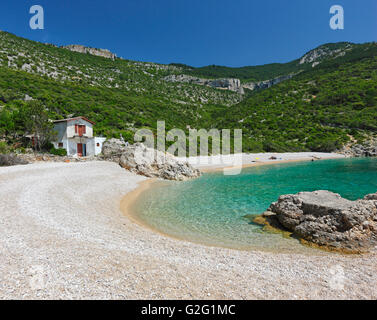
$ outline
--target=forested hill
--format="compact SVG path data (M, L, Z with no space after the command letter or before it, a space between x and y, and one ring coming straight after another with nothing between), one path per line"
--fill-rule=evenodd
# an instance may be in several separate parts
M317 65L326 61L333 61L333 60L343 56L349 56L353 54L359 55L364 50L363 45L359 45L347 42L339 42L322 45L310 51L300 58L287 63L275 63L257 66L250 66L235 68L213 65L196 68L186 65L173 63L170 65L182 68L182 72L189 75L193 75L201 77L214 78L239 78L242 82L261 81L272 79L283 75L294 74L311 69Z
M362 142L365 138L377 134L377 47L375 43L362 45L354 54L344 56L334 61L329 61L298 75L294 78L264 91L257 92L248 99L233 107L219 119L215 125L242 128L245 139L244 144L245 150L260 151L333 151L352 141Z
M184 83L172 83L164 80L164 76L180 73L179 68L159 64L118 59L114 60L75 52L21 38L7 32L0 32L0 136L21 136L24 132L23 122L18 118L19 112L26 103L24 99L26 95L43 103L49 111L51 119L58 119L80 115L85 116L96 122L96 134L102 134L109 137L122 135L132 140L135 130L142 127L156 128L156 120L166 120L168 128L178 127L197 126L209 117L212 111L236 104L243 98L237 93L226 90L218 90L210 87Z
M25 135L25 117L30 98L44 104L50 119L58 119L82 115L96 122L95 133L117 138L121 134L131 142L136 129L145 127L155 129L157 120L166 120L167 129L180 128L186 131L190 128L243 128L245 151L286 151L309 150L331 151L348 141L351 137L362 140L364 136L376 133L377 108L376 103L376 69L377 45L373 43L359 45L348 43L329 44L318 47L296 60L287 64L272 64L265 66L239 68L211 67L195 69L182 65L167 65L118 59L111 59L72 51L24 39L6 32L0 32L0 140L10 145L19 145L20 138ZM176 82L166 81L166 77L177 77L187 75L206 78L238 78L243 82L264 80L288 74L295 75L292 79L264 90L248 91L244 94L190 82Z

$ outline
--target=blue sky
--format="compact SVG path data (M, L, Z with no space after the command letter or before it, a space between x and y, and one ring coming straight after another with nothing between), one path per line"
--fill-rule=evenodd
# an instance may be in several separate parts
M18 0L3 2L0 11L0 29L34 40L62 45L71 44L82 44L93 47L106 48L127 59L165 63L177 62L197 66L213 64L232 66L256 65L274 62L286 62L297 58L309 50L324 43L341 41L362 42L377 41L377 0L371 0L230 0L78 0ZM335 4L344 6L345 14L345 29L335 31L329 28L330 7ZM42 5L45 12L45 30L31 30L29 26L30 15L29 10L32 5Z

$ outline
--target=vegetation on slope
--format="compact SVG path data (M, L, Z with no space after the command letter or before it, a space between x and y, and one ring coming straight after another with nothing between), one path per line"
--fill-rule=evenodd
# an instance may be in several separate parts
M82 115L96 122L95 134L118 138L121 134L131 142L135 130L142 127L155 128L157 120L165 120L168 129L176 127L185 128L199 126L200 119L205 119L207 111L232 105L240 101L240 95L236 93L192 84L170 83L161 79L168 74L177 72L178 68L151 63L136 62L119 59L112 60L71 51L23 39L5 32L0 32L0 136L12 140L25 134L23 109L28 108L28 103L24 101L25 94L40 101L47 107L51 120Z
M187 65L174 63L170 65L181 68L182 72L189 75L208 78L239 78L243 83L248 82L256 82L273 79L283 75L294 74L311 69L313 65L312 62L322 62L331 60L344 53L351 50L354 52L359 51L355 54L360 54L361 46L345 42L338 43L333 43L322 45L317 48L310 51L300 59L295 60L287 63L276 63L257 66L250 66L234 68L230 67L213 65L196 68Z
M292 79L266 90L254 92L240 103L240 96L234 92L186 83L170 83L163 80L166 75L199 72L185 65L164 65L130 61L119 59L113 60L79 53L38 43L17 37L0 31L0 139L12 144L22 141L22 137L27 133L25 119L30 102L25 101L25 94L41 102L46 108L50 119L59 119L71 116L85 116L96 122L95 134L110 137L119 137L121 133L125 139L132 142L135 131L140 128L150 128L155 131L157 120L165 120L167 129L180 128L187 132L189 128L242 128L244 133L244 151L333 151L349 141L350 137L360 141L367 135L376 134L377 107L376 103L377 91L377 47L376 43L360 45L345 43L325 45L311 51L300 59L287 64L273 64L265 66L239 68L211 67L202 75L218 77L236 77L245 80L262 80L283 74L302 71Z
M217 125L243 128L245 151L333 151L341 147L349 141L351 137L360 142L367 135L377 134L377 46L374 44L364 45L362 54L342 58L335 63L326 63L309 71L302 73L293 79L266 90L254 94L248 99L235 106L218 121Z

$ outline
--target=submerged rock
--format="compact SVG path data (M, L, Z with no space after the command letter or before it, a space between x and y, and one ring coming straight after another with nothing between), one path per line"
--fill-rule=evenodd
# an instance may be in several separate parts
M193 168L188 162L179 162L173 155L149 148L140 143L134 145L126 147L120 158L119 162L120 166L132 172L149 177L156 177L168 180L186 180L192 178L199 177L202 173L197 169Z
M343 198L338 194L327 191L316 191L314 192L303 192L296 194L281 196L277 202L271 204L267 212L262 215L262 216L268 224L280 229L291 231L293 235L309 243L328 248L346 252L363 252L377 245L377 193L366 196L363 200L351 201Z

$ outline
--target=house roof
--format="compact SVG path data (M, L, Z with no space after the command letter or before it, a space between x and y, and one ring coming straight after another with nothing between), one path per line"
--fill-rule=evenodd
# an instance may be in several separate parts
M85 117L81 116L78 117L70 118L67 119L55 120L52 122L54 123L67 122L76 120L81 119L82 119L94 125L96 124L94 122L90 120Z

